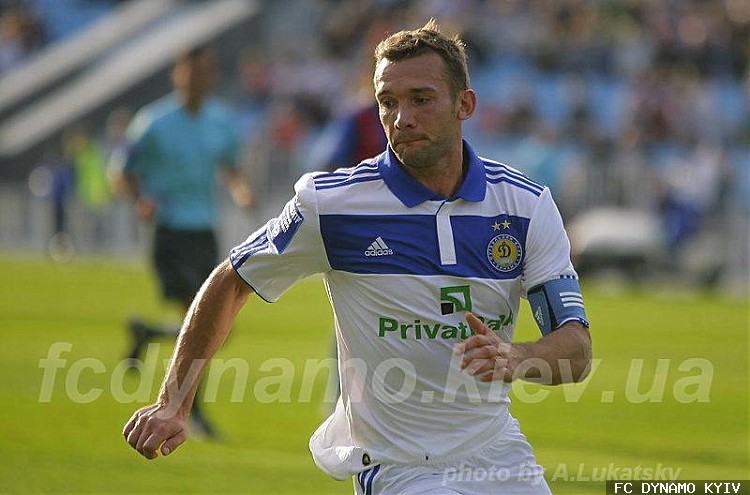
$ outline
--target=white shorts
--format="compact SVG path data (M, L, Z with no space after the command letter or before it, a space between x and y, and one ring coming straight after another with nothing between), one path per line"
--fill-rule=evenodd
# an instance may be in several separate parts
M521 432L517 421L511 417L509 425L496 441L462 459L447 463L428 465L418 465L382 464L374 466L354 476L355 495L475 495L500 494L523 495L552 495L543 475L543 469L537 462L530 445Z

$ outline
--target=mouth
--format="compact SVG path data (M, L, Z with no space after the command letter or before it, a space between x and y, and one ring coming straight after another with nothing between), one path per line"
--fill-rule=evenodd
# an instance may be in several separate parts
M425 138L419 137L415 137L411 138L403 138L396 141L396 146L403 145L407 145L422 141L425 141Z

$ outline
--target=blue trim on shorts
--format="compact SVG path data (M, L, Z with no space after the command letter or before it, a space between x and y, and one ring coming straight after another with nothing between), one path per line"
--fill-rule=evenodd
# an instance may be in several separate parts
M377 465L356 475L359 485L362 490L364 495L373 495L372 487L374 478L379 471L381 466Z

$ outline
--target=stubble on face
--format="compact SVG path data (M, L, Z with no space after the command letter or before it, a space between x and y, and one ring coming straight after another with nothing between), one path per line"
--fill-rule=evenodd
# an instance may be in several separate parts
M394 148L394 153L399 160L405 167L418 170L425 170L434 167L442 161L441 158L446 157L449 147L450 140L444 136L436 136L425 136L418 140L399 145Z

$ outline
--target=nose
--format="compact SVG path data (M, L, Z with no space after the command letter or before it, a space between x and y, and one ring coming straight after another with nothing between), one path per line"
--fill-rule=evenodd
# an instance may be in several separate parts
M403 105L399 107L394 124L397 130L401 130L410 127L414 127L414 114L411 110L407 105Z

